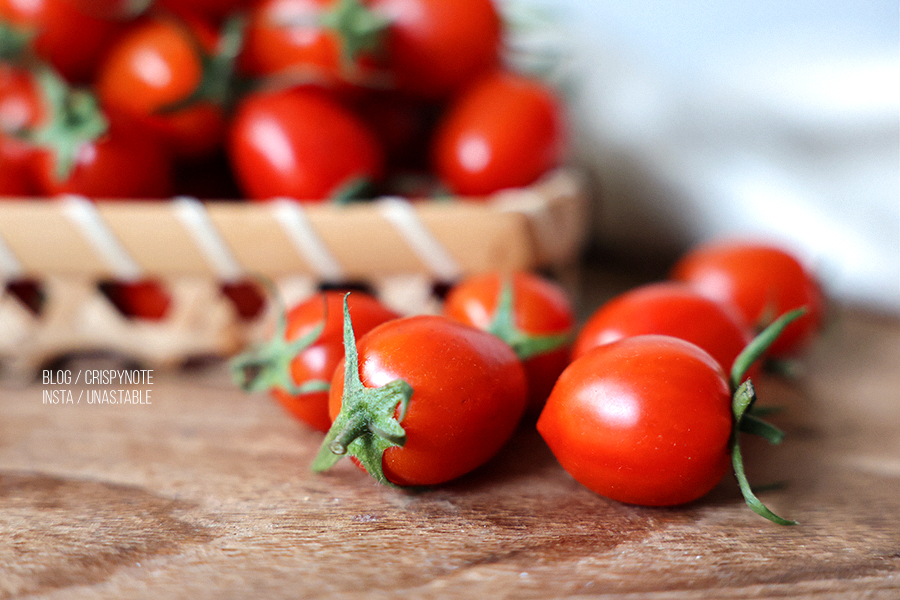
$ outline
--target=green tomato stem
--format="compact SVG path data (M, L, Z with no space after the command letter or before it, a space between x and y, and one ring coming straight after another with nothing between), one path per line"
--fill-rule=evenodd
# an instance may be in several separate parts
M791 323L806 313L806 308L804 307L787 312L774 321L753 339L743 350L734 361L730 376L730 383L733 388L737 388L746 373L753 364L762 357L774 342Z
M746 503L753 511L777 524L784 525L796 525L798 522L780 517L767 508L755 495L746 477L741 451L738 441L739 431L746 416L747 410L752 406L756 399L755 391L751 382L747 379L738 389L735 393L732 407L734 419L737 426L732 434L731 455L734 473Z
M293 395L298 395L329 390L330 382L323 380L311 380L299 385L294 381L291 370L291 365L296 356L319 340L324 329L327 316L327 303L323 297L323 316L319 324L308 333L293 341L287 340L287 313L280 296L271 284L265 282L270 289L270 294L278 308L278 319L271 339L255 346L231 360L230 367L233 381L242 389L249 392L269 391L274 388L281 388Z
M99 107L96 97L87 89L73 89L56 73L48 67L42 67L35 70L34 77L41 94L47 117L39 127L19 133L20 137L37 146L49 149L54 159L54 176L57 181L64 181L68 179L75 167L79 151L82 146L95 140L108 131L109 123Z
M406 441L406 433L401 424L406 414L414 389L404 380L398 379L377 388L370 388L363 385L360 377L358 351L349 311L347 293L344 297L344 310L343 339L345 348L344 385L341 410L326 435L312 466L314 472L322 472L332 467L345 455L353 456L379 483L394 485L384 474L382 460L384 451L391 447L402 447Z
M391 20L374 12L358 0L339 0L335 7L323 14L319 20L320 25L334 31L341 44L342 67L350 74L355 70L355 61L363 53L374 54L383 51L384 37Z
M160 108L156 112L162 115L171 114L203 102L207 102L222 107L229 107L236 94L237 81L236 83L235 65L245 39L246 20L239 15L230 18L223 24L215 51L211 55L202 47L194 34L188 27L184 26L184 33L194 46L201 63L202 69L201 79L194 91L186 96Z
M487 331L506 342L513 350L519 359L523 361L538 355L547 353L565 346L570 340L570 333L547 335L532 335L521 330L516 324L514 302L514 289L512 277L508 277L503 281L497 300L497 306Z
M757 397L751 380L741 381L749 367L762 356L789 324L804 314L806 310L802 308L788 312L772 323L747 345L735 361L731 375L733 428L730 444L733 470L746 503L753 511L777 524L784 525L797 525L796 521L780 517L767 508L755 495L746 477L741 450L739 444L739 434L743 432L759 435L774 444L780 443L784 437L784 432L760 418L765 411L754 408Z

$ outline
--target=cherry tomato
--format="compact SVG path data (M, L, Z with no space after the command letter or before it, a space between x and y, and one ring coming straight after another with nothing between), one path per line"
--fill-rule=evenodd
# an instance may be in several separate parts
M104 53L122 29L124 22L97 18L80 11L68 0L0 0L0 19L15 27L36 32L32 42L34 51L40 57L47 61L71 83L86 83L92 80L98 63Z
M343 89L345 84L354 85L368 84L373 75L374 61L373 53L379 45L381 33L387 26L386 21L376 16L358 1L324 0L263 0L251 10L240 62L242 69L254 77L287 76Z
M372 0L371 9L389 21L385 52L394 88L416 95L434 99L445 98L458 91L482 74L498 65L502 30L500 18L492 0L455 0L451 3L444 0Z
M383 152L374 135L361 120L344 106L317 90L302 88L260 92L245 98L234 117L229 142L229 157L238 183L246 197L262 201L278 197L290 197L304 201L324 201L341 195L365 182L377 181L382 175L384 160Z
M41 150L36 157L37 179L40 192L44 195L73 194L83 195L93 199L162 199L172 196L172 177L171 160L168 154L142 131L126 124L113 122L107 131L95 139L83 141L77 149L72 170L67 176L60 178L57 169L58 156L51 150Z
M225 127L224 97L215 98L208 95L189 100L199 89L205 77L227 77L227 73L212 74L204 55L212 56L217 34L200 20L188 21L170 16L156 16L142 20L128 29L109 51L99 68L95 86L97 94L106 108L131 117L159 135L172 154L187 157L207 156L222 144ZM186 105L173 109L177 104L187 101Z
M528 410L536 414L543 406L559 375L569 363L571 338L575 323L574 311L566 293L558 284L533 273L518 272L509 277L496 273L475 275L460 282L450 290L444 302L443 314L455 320L495 334L510 345L522 361L528 381L529 397Z
M596 310L588 319L576 338L572 353L573 358L578 358L596 347L627 337L646 334L668 335L694 343L711 354L726 372L730 372L734 360L752 339L752 333L734 309L704 296L686 284L674 282L661 282L641 286L617 296Z
M162 282L151 278L132 281L117 281L103 282L100 288L118 310L125 316L131 318L150 321L159 321L165 318L169 311L171 303L171 298Z
M653 506L677 505L693 501L709 492L728 470L732 427L731 396L728 382L716 360L697 346L674 337L649 335L632 337L598 347L576 359L561 375L537 423L538 430L562 466L580 483L605 497L628 503Z
M337 364L344 357L343 338L343 293L338 291L326 291L315 295L293 307L270 341L236 358L233 367L240 384L247 390L268 390L287 412L316 430L327 431L332 422L328 407L328 389ZM376 326L399 316L372 296L355 291L348 299L349 309L356 327L362 336Z
M791 324L769 349L769 356L782 357L796 353L809 343L821 327L825 306L823 294L815 278L794 256L782 249L768 244L738 241L729 241L701 246L686 254L675 266L671 274L672 279L686 282L703 294L720 302L734 305L750 327L761 329L783 314L793 309L806 307L806 314Z
M461 195L485 195L500 189L529 185L549 170L559 165L563 159L566 145L563 113L560 101L544 84L512 73L498 72L475 83L458 97L438 124L431 150L434 172L448 188Z
M329 398L330 413L335 420L312 467L319 472L332 466L346 451L380 482L404 486L433 485L452 480L482 465L506 443L518 425L526 403L526 381L520 362L510 348L496 336L440 316L420 315L390 321L373 329L354 344L352 336L345 342L346 358L335 371Z

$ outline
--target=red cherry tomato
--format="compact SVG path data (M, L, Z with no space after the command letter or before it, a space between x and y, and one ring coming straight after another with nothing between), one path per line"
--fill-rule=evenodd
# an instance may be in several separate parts
M185 106L169 110L174 106L191 98L209 72L202 54L212 55L216 39L216 33L200 21L187 21L169 16L158 16L142 20L128 29L109 51L99 68L95 87L100 100L107 109L124 114L158 134L172 154L188 157L206 156L222 144L225 126L224 98L198 98Z
M162 199L172 196L172 172L170 156L152 139L147 139L146 132L123 123L113 122L107 132L92 140L86 140L78 147L72 170L67 176L60 178L57 172L57 156L52 150L40 150L36 157L37 179L40 191L43 195L74 194L83 195L93 199Z
M701 246L686 254L675 266L671 275L672 279L686 282L703 294L720 302L734 305L751 327L761 329L783 314L797 308L806 307L806 314L791 324L769 349L769 356L782 357L796 353L811 341L821 326L824 314L824 297L813 275L791 254L775 246L752 242L732 241Z
M453 191L462 195L485 195L500 189L528 185L562 161L566 146L562 106L551 90L541 83L515 74L499 72L477 82L461 94L438 124L432 146L433 169L443 183Z
M704 296L685 284L673 282L662 282L645 285L631 290L614 298L595 311L586 322L576 338L572 352L573 358L578 358L596 347L627 337L648 334L668 335L694 343L711 354L726 372L730 372L734 360L752 339L752 333L744 324L743 320L730 306L721 304Z
M528 381L529 395L528 410L536 414L543 406L558 377L570 360L571 335L575 324L574 312L567 295L558 284L532 273L519 272L508 278L496 273L476 275L464 280L452 288L444 301L443 314L455 320L495 334L510 345L522 361Z
M386 23L365 8L362 3L330 0L264 0L256 5L250 14L240 61L241 68L248 74L255 77L286 76L342 89L357 84L366 84L373 75L374 60L373 56Z
M32 43L34 52L40 57L47 61L69 81L75 83L86 83L92 80L98 63L103 54L121 31L124 22L97 18L79 10L68 0L0 0L0 19L15 27L36 32Z
M389 71L398 90L433 99L446 98L498 64L501 39L501 20L492 0L371 0L371 9L389 21L385 52Z
M344 357L343 338L343 292L327 291L315 295L293 307L272 340L236 358L233 365L241 386L249 390L268 390L287 412L316 430L326 432L332 423L328 407L328 389L337 364ZM363 293L355 292L347 299L354 324L361 336L383 322L399 317L396 313L382 305L376 298Z
M438 484L457 478L483 464L505 444L516 428L526 403L526 383L521 364L508 346L493 335L439 316L421 315L391 321L373 329L354 346L352 339L347 344L347 359L336 369L330 393L330 414L335 419L314 465L315 470L327 469L346 451L381 482L405 486ZM358 354L349 349L358 346ZM378 409L366 412L366 406ZM345 365L349 374L345 382Z
M572 362L560 377L537 423L537 428L560 463L575 479L590 489L611 499L640 505L659 506L683 504L701 497L711 490L728 470L732 419L729 385L718 363L706 352L686 341L666 336L636 336L598 347Z
M229 145L229 157L238 182L246 197L256 200L267 200L276 197L290 197L304 201L323 201L340 195L363 182L377 180L382 176L384 160L383 151L372 133L359 118L342 105L320 92L312 89L295 88L287 90L261 92L247 97L240 106L232 124Z
M165 318L169 311L172 299L161 282L155 279L144 279L135 281L124 281L106 282L101 285L101 289L120 312L127 317L137 319L151 321L159 321Z

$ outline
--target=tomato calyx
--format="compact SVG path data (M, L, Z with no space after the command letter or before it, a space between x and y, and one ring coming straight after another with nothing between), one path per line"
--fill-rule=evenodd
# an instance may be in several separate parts
M370 178L361 176L353 178L342 184L337 186L335 190L330 193L329 198L332 203L338 205L344 205L363 200L371 199L376 192L374 183Z
M546 335L535 335L524 332L515 324L514 293L512 279L508 277L503 282L498 296L497 305L491 321L487 328L488 332L500 338L511 347L519 359L523 361L538 355L547 353L562 347L570 341L570 333Z
M391 447L402 447L406 441L406 433L401 424L406 413L413 390L405 380L398 379L377 388L366 387L360 378L358 352L347 300L349 293L344 298L343 340L345 349L344 388L341 409L325 437L312 466L313 471L321 472L333 467L345 454L354 457L366 471L380 483L393 486L384 473L382 463L383 452Z
M159 108L156 113L163 115L175 113L200 103L206 102L216 106L227 107L239 93L237 89L239 84L236 80L236 63L244 42L246 23L246 19L241 16L234 16L224 22L214 51L210 53L203 48L196 36L187 26L183 25L187 38L194 44L201 66L202 77L194 91L183 98Z
M17 63L27 61L31 56L31 45L37 33L34 29L18 27L0 21L0 60L11 63Z
M54 158L54 176L57 181L66 181L75 167L80 149L83 145L94 141L109 130L109 122L101 110L95 95L86 89L73 89L58 75L49 68L41 67L34 72L34 77L48 116L42 125L35 128L21 131L17 134L29 143L49 150Z
M757 396L752 381L748 379L742 382L743 377L752 364L761 358L788 325L805 314L805 309L801 308L786 313L772 323L750 342L735 360L730 375L730 384L733 391L732 412L734 422L730 444L731 457L734 473L746 503L753 511L776 524L785 525L797 525L796 521L783 518L775 514L756 497L746 477L738 437L741 432L748 433L762 437L773 444L778 444L784 439L784 432L761 418L768 410L755 407Z
M345 70L354 71L356 64L356 59L365 54L375 54L382 51L385 33L390 24L390 20L383 16L376 13L365 6L358 0L340 0L335 7L323 14L319 20L320 25L335 32L341 47L341 56Z
M325 327L327 314L327 303L323 300L324 307L321 322L308 333L295 340L289 341L287 337L287 319L286 310L281 307L274 333L269 340L253 347L233 359L230 365L233 380L242 389L249 392L269 391L274 388L281 388L293 395L297 395L329 390L330 382L323 380L311 380L298 385L292 377L291 364L296 356L316 342L320 337Z

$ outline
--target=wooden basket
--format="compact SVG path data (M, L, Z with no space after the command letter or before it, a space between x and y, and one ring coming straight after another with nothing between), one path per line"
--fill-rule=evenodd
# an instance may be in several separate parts
M4 199L0 204L0 277L7 281L33 277L41 281L45 295L44 309L36 316L7 291L0 298L0 360L14 369L29 369L68 352L101 351L121 353L156 368L174 365L196 355L228 356L260 336L272 321L271 307L252 322L239 319L231 302L221 294L221 283L259 275L273 282L288 305L313 293L323 284L364 283L401 314L435 311L434 283L450 283L469 274L491 270L542 269L560 270L578 259L587 229L587 201L584 183L576 172L566 169L551 173L530 187L501 191L482 202L447 200L410 201L392 196L350 205L302 204L287 199L264 203L206 201L183 197L161 202L141 201L96 202L71 196L48 199ZM148 276L164 279L172 299L170 310L161 322L125 318L98 289L99 280L133 280Z

